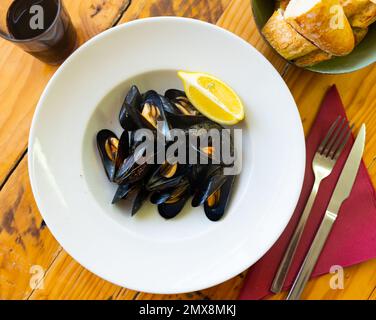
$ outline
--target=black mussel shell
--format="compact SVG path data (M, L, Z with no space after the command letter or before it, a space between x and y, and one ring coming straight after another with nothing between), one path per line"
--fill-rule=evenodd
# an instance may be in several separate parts
M188 177L191 188L192 194L201 185L203 181L203 177L206 177L209 167L208 165L202 165L198 164L196 165L192 165Z
M142 94L142 99L143 103L149 98L155 95L159 95L158 94L155 90L149 90Z
M159 112L159 114L155 120L155 122L161 122L162 126L160 129L161 133L168 138L169 138L170 134L170 125L166 116L165 109L164 111L163 103L159 94L153 91L148 92L150 93L145 94L145 98L142 109L143 110L146 104L148 104L152 106L157 108ZM149 124L150 125L155 129L155 123L152 123L145 118L143 117Z
M184 91L176 89L170 89L165 92L164 96L170 100L174 100L174 99L182 97L186 97L186 93Z
M132 210L131 215L134 216L140 209L148 197L149 194L142 185L137 189L136 194L132 202Z
M174 114L178 112L177 108L176 107L170 100L163 96L159 95L160 98L162 103L163 108L166 113L170 113Z
M127 94L125 100L128 104L137 109L140 109L142 102L142 96L137 86L133 85Z
M170 112L178 115L193 116L198 116L202 115L200 113L193 105L189 100L186 95L184 91L179 90L175 89L170 89L165 92L165 97L171 102L174 107L174 111Z
M192 206L197 207L205 203L208 197L212 195L216 191L226 182L227 178L223 173L223 168L214 166L210 168L208 173L201 185L200 184L194 194L192 201Z
M168 189L182 184L182 182L187 180L187 177L190 171L190 165L172 164L165 163L167 164L160 165L151 176L146 185L147 190L152 191L160 191ZM166 173L171 167L175 167L174 171L169 176L168 172L166 176Z
M152 130L156 129L142 116L142 115L138 109L133 107L127 103L125 101L124 103L119 116L119 120L123 128L128 131L135 131L139 129L143 129L146 128Z
M164 203L170 198L173 191L172 189L168 189L170 190L156 191L151 194L150 201L153 204L158 205Z
M198 145L191 143L189 145L190 150L196 151L199 157L199 162L202 164L206 163L211 164L220 164L224 166L228 166L233 163L227 163L220 152L213 151L216 145L222 148L226 143L230 143L230 152L233 157L234 153L234 141L232 131L224 128L220 125L209 120L192 126L186 130L187 134L193 136L189 138L189 141L196 141L200 144ZM220 133L219 139L214 141L210 130L218 130ZM203 142L208 142L207 144L203 144Z
M226 182L222 186L217 192L217 196L214 195L214 199L212 200L207 200L204 205L204 209L205 213L209 220L214 221L214 222L218 221L223 217L230 198L232 188L235 180L235 176L227 176ZM210 201L214 201L211 204Z
M114 204L118 202L127 198L129 194L134 191L136 186L135 184L127 183L128 184L119 185L119 186L116 192L112 201L112 204Z
M158 209L159 213L163 218L167 219L171 219L175 217L181 212L185 205L189 197L189 193L185 193L180 199L173 203L168 203L166 202L158 205Z
M119 115L119 120L121 125L125 130L130 131L136 130L140 128L138 119L137 114L132 112L134 110L140 111L141 106L142 102L142 97L137 87L133 85L126 96Z
M185 129L198 124L199 124L209 120L209 119L202 115L195 115L197 116L192 115L188 115L178 114L166 112L166 117L173 128L178 128Z
M127 131L124 131L121 136L119 141L118 150L117 154L115 167L116 171L118 170L126 158L129 157L131 151L130 146L130 140L129 135Z
M145 161L138 164L135 154L133 154L126 158L116 173L114 180L116 183L120 184L133 183L142 179L146 176L151 168L149 164Z
M115 165L117 154L119 141L116 135L112 131L108 130L100 130L97 135L97 147L107 176L110 181L113 181L116 169Z

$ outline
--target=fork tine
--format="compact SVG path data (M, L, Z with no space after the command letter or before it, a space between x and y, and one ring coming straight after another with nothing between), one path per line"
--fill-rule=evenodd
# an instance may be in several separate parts
M333 159L334 157L334 156L338 150L339 146L341 146L344 138L346 137L346 133L348 133L349 128L346 122L345 124L341 130L341 131L331 149L328 155L329 157Z
M320 145L318 149L318 153L322 154L325 147L332 134L336 127L339 120L340 120L340 116L338 116L336 120L333 123L327 133L325 137Z
M345 122L345 118L344 117L339 125L336 129L326 147L323 152L324 156L328 157L330 153L331 149L332 149L334 144L338 138L339 135Z
M351 135L351 133L354 127L354 124L353 124L348 131L346 136L342 143L335 154L333 158L335 160L337 160L342 152L348 141Z

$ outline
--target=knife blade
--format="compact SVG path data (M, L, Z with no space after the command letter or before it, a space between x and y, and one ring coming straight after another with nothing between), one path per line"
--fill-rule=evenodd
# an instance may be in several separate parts
M345 164L330 201L322 222L303 263L286 300L298 300L300 297L310 277L319 257L336 219L342 204L350 195L352 189L359 169L364 149L366 133L366 126L363 124L360 130Z

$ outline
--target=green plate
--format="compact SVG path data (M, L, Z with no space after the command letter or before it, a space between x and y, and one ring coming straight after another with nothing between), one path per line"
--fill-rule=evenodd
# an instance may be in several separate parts
M320 63L312 67L304 68L316 72L330 74L339 74L352 72L358 70L376 62L376 22L371 27L366 37L354 50L351 54L343 57L336 57L331 60ZM260 31L274 12L274 0L252 0L252 4L253 12L256 24L259 30Z

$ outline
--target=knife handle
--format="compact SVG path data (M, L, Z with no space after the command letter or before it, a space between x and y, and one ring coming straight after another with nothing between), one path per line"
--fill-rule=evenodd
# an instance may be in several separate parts
M314 239L309 250L305 259L301 267L293 285L288 295L287 300L299 300L302 293L313 271L319 257L326 241L336 219L337 215L330 212L331 211L326 211L324 218Z

